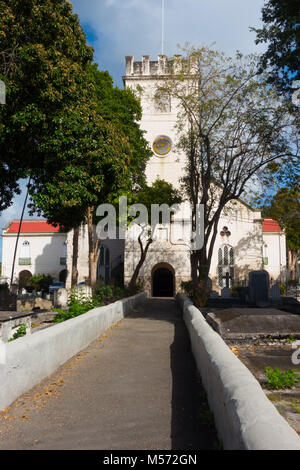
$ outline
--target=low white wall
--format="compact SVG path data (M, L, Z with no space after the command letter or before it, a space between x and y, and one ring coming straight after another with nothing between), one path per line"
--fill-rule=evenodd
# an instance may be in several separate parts
M52 373L61 365L73 356L86 347L112 325L123 318L138 301L146 297L145 292L135 296L121 300L107 306L96 308L82 315L27 336L27 335L12 342L2 344L2 365L0 362L0 410L5 408L21 395Z
M177 299L183 311L184 320L190 335L192 349L203 384L206 390L210 408L214 414L217 431L225 449L272 450L300 450L300 438L267 398L260 385L248 369L234 354L218 334L208 325L200 311L196 308L188 298L182 294L178 294Z

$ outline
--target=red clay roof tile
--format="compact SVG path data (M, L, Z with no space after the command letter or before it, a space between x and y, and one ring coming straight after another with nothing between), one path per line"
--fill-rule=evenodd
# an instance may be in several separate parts
M55 227L51 225L46 221L38 220L35 220L31 221L23 221L21 226L21 230L20 233L54 233L59 232L59 226ZM11 224L7 230L7 233L18 233L20 220L16 220L11 223Z

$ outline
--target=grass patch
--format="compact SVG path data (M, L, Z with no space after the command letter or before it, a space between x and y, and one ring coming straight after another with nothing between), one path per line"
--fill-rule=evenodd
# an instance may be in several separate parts
M300 382L300 378L294 369L290 369L285 371L283 371L278 368L274 369L268 365L265 369L267 383L269 388L279 390L277 389L282 389L291 388L298 382Z
M296 340L296 336L294 335L290 335L290 337L285 340L289 343L292 343Z

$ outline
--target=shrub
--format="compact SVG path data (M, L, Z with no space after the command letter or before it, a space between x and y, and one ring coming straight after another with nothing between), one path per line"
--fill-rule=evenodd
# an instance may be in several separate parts
M114 293L114 287L110 285L101 285L103 286L98 286L96 289L96 297L100 300L104 298L109 298L113 297Z
M67 312L61 309L54 309L57 313L53 320L54 322L59 323L78 316L83 314L94 308L102 306L118 299L126 296L125 290L120 288L109 285L102 285L97 287L96 291L93 297L91 298L84 293L81 289L72 289L69 299L69 308Z
M294 343L292 342L296 341L296 336L293 334L291 334L289 338L288 337L286 341L290 343Z
M90 299L80 292L75 289L71 291L69 302L69 309L67 312L61 309L54 309L57 313L53 320L53 321L57 323L62 322L71 318L74 318L85 313L94 308L100 306L98 301L94 298Z
M40 274L36 274L38 275L34 275L29 279L30 284L35 291L39 291L44 290L48 292L49 288L53 281L53 277L50 275Z
M290 388L294 386L298 382L300 382L300 378L294 369L290 369L286 371L283 371L278 368L274 369L269 366L265 368L267 383L271 389L281 389Z
M285 295L287 291L286 286L285 284L279 284L280 291L281 295Z

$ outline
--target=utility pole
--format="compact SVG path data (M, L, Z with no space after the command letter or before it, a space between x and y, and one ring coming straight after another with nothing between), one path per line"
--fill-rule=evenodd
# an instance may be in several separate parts
M165 19L164 21L165 11L165 2L166 1L162 0L162 55L164 55L164 25Z

